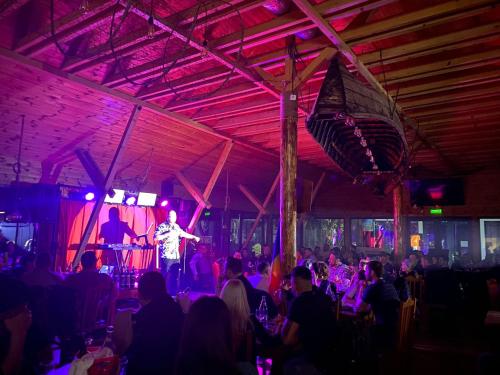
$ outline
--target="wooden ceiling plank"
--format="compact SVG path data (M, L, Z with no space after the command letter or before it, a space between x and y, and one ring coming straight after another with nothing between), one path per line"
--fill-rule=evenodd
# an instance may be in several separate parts
M475 39L486 36L494 35L500 33L500 22L493 23L445 34L434 37L421 39L415 42L399 45L394 47L360 55L360 59L367 65L379 65L381 58L384 64L392 63L394 59L403 56L411 56L418 52L431 50L435 53L441 52L440 48L452 46L460 42L468 40L474 42Z
M15 50L29 56L33 56L46 51L54 46L56 42L60 44L63 44L97 28L101 24L106 22L111 17L116 6L113 2L111 7L101 7L105 9L99 12L82 14L80 11L82 18L72 26L61 30L56 30L53 37L50 31L47 38L45 34L37 43L29 43L26 45L21 45ZM123 11L123 9L118 9L115 13L119 16Z
M135 105L140 105L163 117L192 129L215 136L220 139L227 140L232 140L237 144L275 158L279 157L275 152L271 152L241 140L234 140L227 136L215 131L211 128L182 115L171 112L159 106L149 102L141 100L132 96L114 89L111 89L94 82L73 74L67 73L43 63L36 61L4 48L0 48L0 58L11 63L20 64L25 67L51 74L67 82L72 82L107 95L119 100Z
M201 43L191 38L183 31L178 30L175 25L164 20L154 19L155 25L161 29L172 33L173 36L184 42L188 43L192 48L205 53L218 62L230 69L234 69L234 71L251 82L258 87L268 93L275 98L280 99L280 93L272 86L265 82L261 81L259 77L253 72L247 69L244 65L237 61L230 59L219 52L216 51L209 48L208 49ZM149 12L138 4L139 5L134 6L131 11L142 18L146 20L149 18Z
M417 65L407 68L393 70L374 76L379 80L385 80L386 84L389 84L397 82L404 82L410 80L428 77L442 74L459 70L462 69L452 70L452 68L465 68L462 66L470 67L471 65L476 67L490 64L499 60L500 58L500 48L488 51L466 55L457 56L443 60L434 61L430 63Z
M472 85L482 84L490 82L491 83L500 80L500 70L495 70L493 71L488 71L463 75L459 77L436 79L431 82L417 84L405 87L399 89L399 99L407 98L412 96L432 93L465 87ZM398 90L392 90L391 93L395 95Z
M6 18L13 14L22 7L27 4L30 0L4 0L1 5L0 8L0 20L4 18Z
M138 81L153 78L163 74L164 70L167 69L172 72L182 68L186 68L200 63L201 57L201 53L192 49L188 49L180 53L165 59L162 57L134 67L127 69L124 71L116 70L105 76L102 83L110 87L115 88L129 83L129 80ZM176 66L169 67L172 63Z
M161 41L169 36L169 32L155 31L152 38L149 35L147 29L141 29L130 33L122 39L115 41L111 45L108 35L105 43L89 49L83 54L87 57L75 56L66 58L62 65L62 69L72 73L76 73L93 67L101 63L114 62L141 49L143 49Z
M85 14L78 10L75 11L54 21L54 26L56 33L61 32L77 25L81 22L93 16L109 9L114 6L114 2L100 0L91 3L88 10ZM16 43L15 50L17 52L25 53L27 49L32 47L44 41L51 32L50 20L48 24L35 32L29 34L22 38Z

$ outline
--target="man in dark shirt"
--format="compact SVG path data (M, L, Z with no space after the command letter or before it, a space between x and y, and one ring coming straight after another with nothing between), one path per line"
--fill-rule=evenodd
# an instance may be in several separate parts
M378 351L384 351L393 347L395 343L395 338L399 316L399 306L400 302L397 291L392 283L386 281L382 278L383 272L383 267L381 263L377 261L370 261L367 265L365 272L366 278L369 284L365 289L361 298L356 303L356 311L361 313L370 311L373 311L375 318L375 325L372 332L374 349Z
M385 253L381 255L380 260L383 266L383 278L387 281L389 281L394 280L395 276L395 269L393 265L389 260L389 254Z
M319 291L313 289L311 271L307 268L303 266L298 266L292 271L291 278L291 285L295 298L292 302L282 330L282 336L284 344L292 348L305 362L313 365L317 369L328 372L329 366L333 361L331 361L332 349L335 333L335 315L331 299L327 296Z
M142 309L134 316L133 337L132 342L126 353L128 360L127 374L173 374L184 317L180 306L167 293L163 276L157 272L148 272L143 275L139 281L138 291Z
M118 207L111 207L108 212L109 217L109 221L102 224L99 233L99 239L102 239L105 244L123 244L125 233L132 239L136 239L137 235L129 226L127 222L120 220ZM122 262L117 258L121 257L121 253L118 253L113 250L103 250L101 257L102 264L116 266Z
M277 307L269 293L254 288L247 278L243 274L243 266L241 260L232 257L228 257L225 266L225 277L227 280L232 279L238 279L244 284L251 313L254 314L260 305L263 297L265 297L266 303L267 305L269 318L277 317L278 311Z

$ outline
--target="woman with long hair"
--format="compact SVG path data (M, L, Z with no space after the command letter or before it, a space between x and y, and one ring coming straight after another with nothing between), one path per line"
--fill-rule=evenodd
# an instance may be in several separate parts
M253 333L253 324L251 318L250 308L248 303L247 294L243 284L239 279L231 279L226 282L221 292L220 296L227 306L231 316L231 327L234 351L238 362L254 362L253 351L254 334Z
M188 313L184 324L177 364L176 373L179 375L239 374L235 361L233 350L232 339L231 316L226 304L220 299L216 297L202 297L193 303Z

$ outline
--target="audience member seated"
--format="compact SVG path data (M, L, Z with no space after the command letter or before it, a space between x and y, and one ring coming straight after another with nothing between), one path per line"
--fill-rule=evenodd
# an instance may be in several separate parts
M31 313L28 308L28 290L22 282L5 275L0 275L0 352L1 374L18 374L33 373L33 368L30 369L25 357L25 345L29 329L31 325Z
M256 351L257 339L263 347L270 347L274 345L274 341L263 326L254 316L250 314L250 308L248 304L245 288L240 280L233 279L226 282L221 293L221 298L227 305L231 314L232 332L234 351L239 368L245 373L250 373L257 370L255 368L256 358Z
M335 283L337 291L345 291L350 287L352 277L350 267L345 264L336 256L335 252L331 252L328 259L329 271L329 278L331 282Z
M256 274L248 277L249 282L251 283L254 288L267 292L269 292L269 287L271 271L271 267L269 263L265 262L262 262L258 265Z
M251 274L255 273L256 264L256 260L255 256L253 252L248 250L248 248L242 248L241 251L241 259L243 267L243 272L247 274Z
M278 312L277 308L269 293L254 288L249 281L243 274L243 268L241 260L237 259L233 257L229 257L226 261L225 270L225 275L227 280L234 279L238 279L242 282L244 286L246 291L251 313L255 314L256 309L259 307L263 296L265 297L268 309L268 313L270 318L276 317Z
M36 258L35 268L30 272L26 273L22 276L22 280L26 285L31 286L38 286L46 288L52 286L56 285L60 285L62 281L61 277L54 273L50 271L51 263L51 258L48 252L43 252L38 254Z
M342 309L350 309L354 308L358 297L362 295L365 289L366 285L365 270L359 270L357 274L354 275L349 287L342 298Z
M78 309L80 314L79 323L79 329L84 332L92 331L95 325L96 319L102 319L107 320L114 287L112 280L108 275L98 273L97 266L97 260L95 252L91 251L87 251L82 255L81 260L82 270L78 273L70 275L65 280L65 285L76 291L78 297L78 301L81 305Z
M415 252L411 252L409 256L404 262L406 266L406 272L410 274L414 274L415 276L419 275L423 275L424 271L423 267L419 258Z
M336 300L336 284L329 282L329 268L325 262L317 262L313 264L314 272L316 276L315 280L315 284L319 291L332 298L332 300Z
M365 289L361 297L357 302L356 307L356 311L362 313L366 313L372 310L375 317L375 324L372 331L372 344L373 349L380 353L388 350L394 347L396 340L397 324L399 317L399 306L400 302L397 292L392 283L384 281L382 277L383 273L383 267L381 263L377 261L370 261L366 268L365 276L369 284Z
M264 245L262 249L262 252L259 258L259 261L262 263L266 262L270 264L272 263L272 253L271 249L269 245Z
M282 329L282 336L284 344L291 349L292 357L285 365L285 373L303 373L312 374L322 371L330 374L332 363L332 344L335 340L335 317L333 304L330 298L318 291L313 290L310 270L303 266L298 266L292 271L291 280L292 290L295 296Z
M183 329L182 334L176 369L176 375L205 375L216 374L235 375L240 373L237 367L233 351L232 337L231 318L229 310L224 302L220 299L216 297L200 297L191 307L186 317Z
M179 345L184 316L180 307L167 292L163 276L157 272L147 272L140 278L138 286L139 299L142 306L140 310L133 318L133 335L132 342L126 353L128 360L127 374L169 374L173 373L177 352Z
M385 253L380 256L380 262L382 263L383 267L383 276L384 280L389 281L389 282L394 280L396 276L395 273L395 268L389 259L389 254Z

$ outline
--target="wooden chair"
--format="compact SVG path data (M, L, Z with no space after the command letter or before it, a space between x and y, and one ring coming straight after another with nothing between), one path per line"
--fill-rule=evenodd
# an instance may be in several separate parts
M397 348L399 352L403 352L407 350L409 346L411 334L411 330L414 320L416 303L415 299L411 298L405 302L400 304L400 315L398 331L398 337Z
M78 327L81 332L90 332L94 330L98 321L104 321L106 325L111 322L113 315L113 293L106 287L98 287L94 288L87 288L83 290L80 290L79 312Z
M424 293L424 280L422 277L408 276L407 275L406 280L408 284L411 297L418 300L419 301L423 301Z

